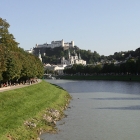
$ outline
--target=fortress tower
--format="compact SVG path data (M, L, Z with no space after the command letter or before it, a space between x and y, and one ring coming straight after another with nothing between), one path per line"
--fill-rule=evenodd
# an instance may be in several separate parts
M64 46L64 42L63 38L61 42L62 46L63 48Z
M74 41L71 41L72 47L74 47Z

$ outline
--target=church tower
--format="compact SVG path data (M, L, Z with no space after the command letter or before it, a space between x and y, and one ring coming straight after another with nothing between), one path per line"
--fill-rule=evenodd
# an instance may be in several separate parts
M40 49L39 51L39 55L38 56L41 62L42 62L41 54L40 53Z
M68 49L68 59L70 60L71 57L70 52Z
M79 52L79 60L81 60L81 56Z

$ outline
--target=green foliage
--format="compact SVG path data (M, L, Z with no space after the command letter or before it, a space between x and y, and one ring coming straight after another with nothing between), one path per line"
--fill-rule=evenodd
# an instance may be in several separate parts
M64 69L64 73L67 74L76 74L80 75L87 74L95 74L96 72L96 74L100 73L102 68L101 69L101 65L95 65L97 66L93 65L85 65L87 66L80 64L75 64L70 68L68 68Z
M13 35L9 33L8 29L10 26L8 22L7 23L5 19L4 21L1 17L0 20L0 44L4 47L6 47L9 51L13 51L18 50L18 44L15 40L14 36Z
M119 65L115 66L114 63L109 64L107 63L103 64L105 65L87 65L85 66L80 64L80 65L75 64L70 68L68 68L64 69L64 73L67 74L81 74L79 75L88 74L133 74L137 75L135 74L140 74L140 59L138 59L135 63L135 60L133 59L129 59L125 62L127 63L122 63Z
M1 44L0 45L0 80L2 80L3 79L2 74L6 69L6 65L5 54L5 50Z
M16 79L19 79L20 78L21 70L21 64L19 59L17 55L17 53L13 52L8 52L7 55L8 55L6 61L6 70L7 71L3 72L3 77L5 81Z
M139 74L140 72L140 57L136 62L136 70Z
M36 77L40 78L43 76L44 70L43 65L39 59L33 55L26 52L21 48L18 47L18 43L16 42L14 37L13 35L9 33L8 28L10 27L9 23L4 20L1 17L0 19L0 81L3 80L3 82L8 81L10 81L20 79L28 79Z
M45 69L44 73L49 74L54 74L54 71L49 69Z
M64 50L64 48L60 46L61 47L52 48L54 49L50 48L34 48L34 55L36 55L37 56L39 52L39 49L42 54L46 53L45 54L47 55L41 57L43 58L43 63L58 64L61 62L61 58L64 57L67 59L68 59L68 50ZM75 48L70 48L69 50L72 56L73 54L74 56L74 49L77 54L81 53L80 54L82 59L86 60L88 64L89 63L92 64L95 62L100 61L100 56L95 50L92 54L92 52L88 50L89 51L84 50L80 50L79 48L75 46Z
M135 64L134 60L130 59L128 60L127 60L126 64L125 64L127 72L130 73L136 73L136 62Z

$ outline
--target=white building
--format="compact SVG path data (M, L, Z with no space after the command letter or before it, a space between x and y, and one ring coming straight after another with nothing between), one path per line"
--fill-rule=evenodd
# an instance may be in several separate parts
M63 73L64 68L67 66L72 66L74 64L81 64L86 65L86 61L82 60L79 52L79 57L76 52L75 54L75 50L74 52L74 56L71 55L69 51L68 56L69 59L67 60L63 57L61 60L61 64L59 65L53 65L47 64L43 67L46 69L53 70L53 71L57 71L59 75L62 75Z
M75 51L74 52L74 56L71 55L69 51L68 58L68 60L67 60L63 57L61 60L61 64L66 65L80 64L86 65L86 61L82 59L81 58L80 54L79 52L79 57Z
M39 55L38 56L41 62L42 62L42 58L39 50Z
M50 48L61 47L59 46L66 47L74 47L74 41L69 42L65 43L63 39L59 41L52 41L51 44L46 44L48 43L42 44L36 44L36 46L34 47L39 48L44 48L42 47Z
M26 52L31 53L33 53L33 49L31 47L30 50L26 50Z
M57 71L59 75L62 75L63 73L64 68L68 65L53 65L47 64L43 67L46 69L53 70L53 71Z

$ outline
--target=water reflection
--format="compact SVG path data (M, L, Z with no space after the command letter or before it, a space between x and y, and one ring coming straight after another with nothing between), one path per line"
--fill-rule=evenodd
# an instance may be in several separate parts
M68 91L68 92L73 93L85 93L94 92L92 93L97 92L111 92L115 93L132 94L139 94L140 96L140 83L138 82L132 82L116 81L85 81L87 80L83 81L79 81L67 80L46 80L48 81L58 85L62 87Z

